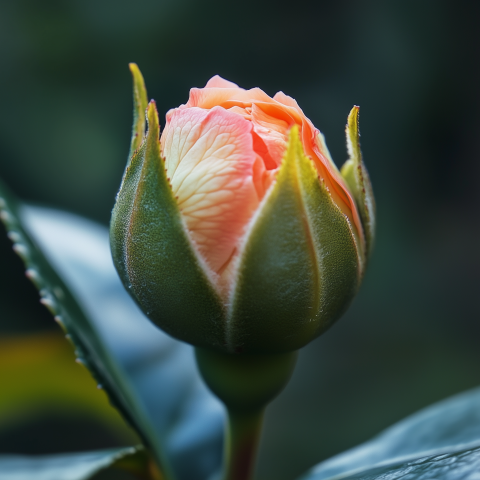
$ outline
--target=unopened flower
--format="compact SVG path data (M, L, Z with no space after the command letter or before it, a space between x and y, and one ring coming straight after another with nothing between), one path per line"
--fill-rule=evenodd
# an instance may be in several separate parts
M168 112L161 138L158 115L153 101L147 107L148 131L144 139L134 136L133 144L136 148L127 167L112 215L111 238L113 258L122 280L147 316L167 333L192 344L228 352L284 352L298 349L323 332L343 313L358 289L373 242L374 204L367 172L362 161L358 139L358 106L349 115L347 135L350 157L340 173L331 159L322 135L305 116L295 100L280 92L272 98L257 88L245 90L215 75L203 89L192 88L188 103ZM142 110L146 105L143 80L135 65L131 66L136 82L138 114L133 131L143 136Z

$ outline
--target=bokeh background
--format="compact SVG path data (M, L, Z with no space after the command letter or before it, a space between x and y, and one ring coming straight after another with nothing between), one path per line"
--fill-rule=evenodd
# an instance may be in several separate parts
M148 91L162 113L187 101L189 87L202 86L216 73L247 88L259 86L272 96L278 89L296 98L308 117L321 129L338 166L346 159L344 130L347 114L354 103L361 106L362 148L377 198L378 230L376 249L360 293L344 318L322 337L303 350L292 382L268 410L257 476L258 480L289 480L321 460L370 438L392 423L433 402L480 384L480 147L480 34L480 2L463 0L339 0L335 1L209 0L1 0L0 9L0 175L22 199L74 211L107 225L129 146L132 103L128 62L138 62L146 79ZM80 366L75 365L67 343L58 342L59 331L23 274L23 270L2 230L0 234L0 408L0 452L44 453L122 445L133 439ZM26 384L33 390L30 403L16 402ZM67 366L59 373L60 358Z

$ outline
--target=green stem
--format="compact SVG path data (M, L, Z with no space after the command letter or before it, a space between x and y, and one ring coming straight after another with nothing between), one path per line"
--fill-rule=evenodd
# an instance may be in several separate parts
M228 410L228 421L226 431L225 447L224 466L224 475L223 480L248 480L252 478L256 460L257 452L263 421L263 409L247 412L241 412L232 410Z
M202 348L196 348L196 354L197 364L204 380L208 386L227 408L228 416L225 441L225 460L223 480L250 480L253 474L265 407L284 387L288 381L293 371L297 356L297 352L291 352L279 354L230 354Z

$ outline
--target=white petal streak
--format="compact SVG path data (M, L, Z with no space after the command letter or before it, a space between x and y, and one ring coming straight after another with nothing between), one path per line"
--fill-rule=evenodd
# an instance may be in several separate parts
M188 229L199 250L207 262L215 272L221 273L232 256L245 227L258 205L258 198L252 181L253 167L256 157L253 147L252 124L240 115L220 107L207 110L196 107L171 110L168 114L166 126L161 138L162 149L166 162L167 173Z

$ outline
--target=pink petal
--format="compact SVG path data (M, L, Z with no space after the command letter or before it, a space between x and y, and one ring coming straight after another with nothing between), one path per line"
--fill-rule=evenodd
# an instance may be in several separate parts
M209 111L195 107L186 109L176 109L169 112L166 126L161 138L162 151L166 161L166 168L184 220L193 240L204 259L216 273L221 274L228 265L235 253L238 242L244 231L246 225L259 204L259 200L253 180L253 167L257 157L253 149L252 124L240 115L216 106Z

